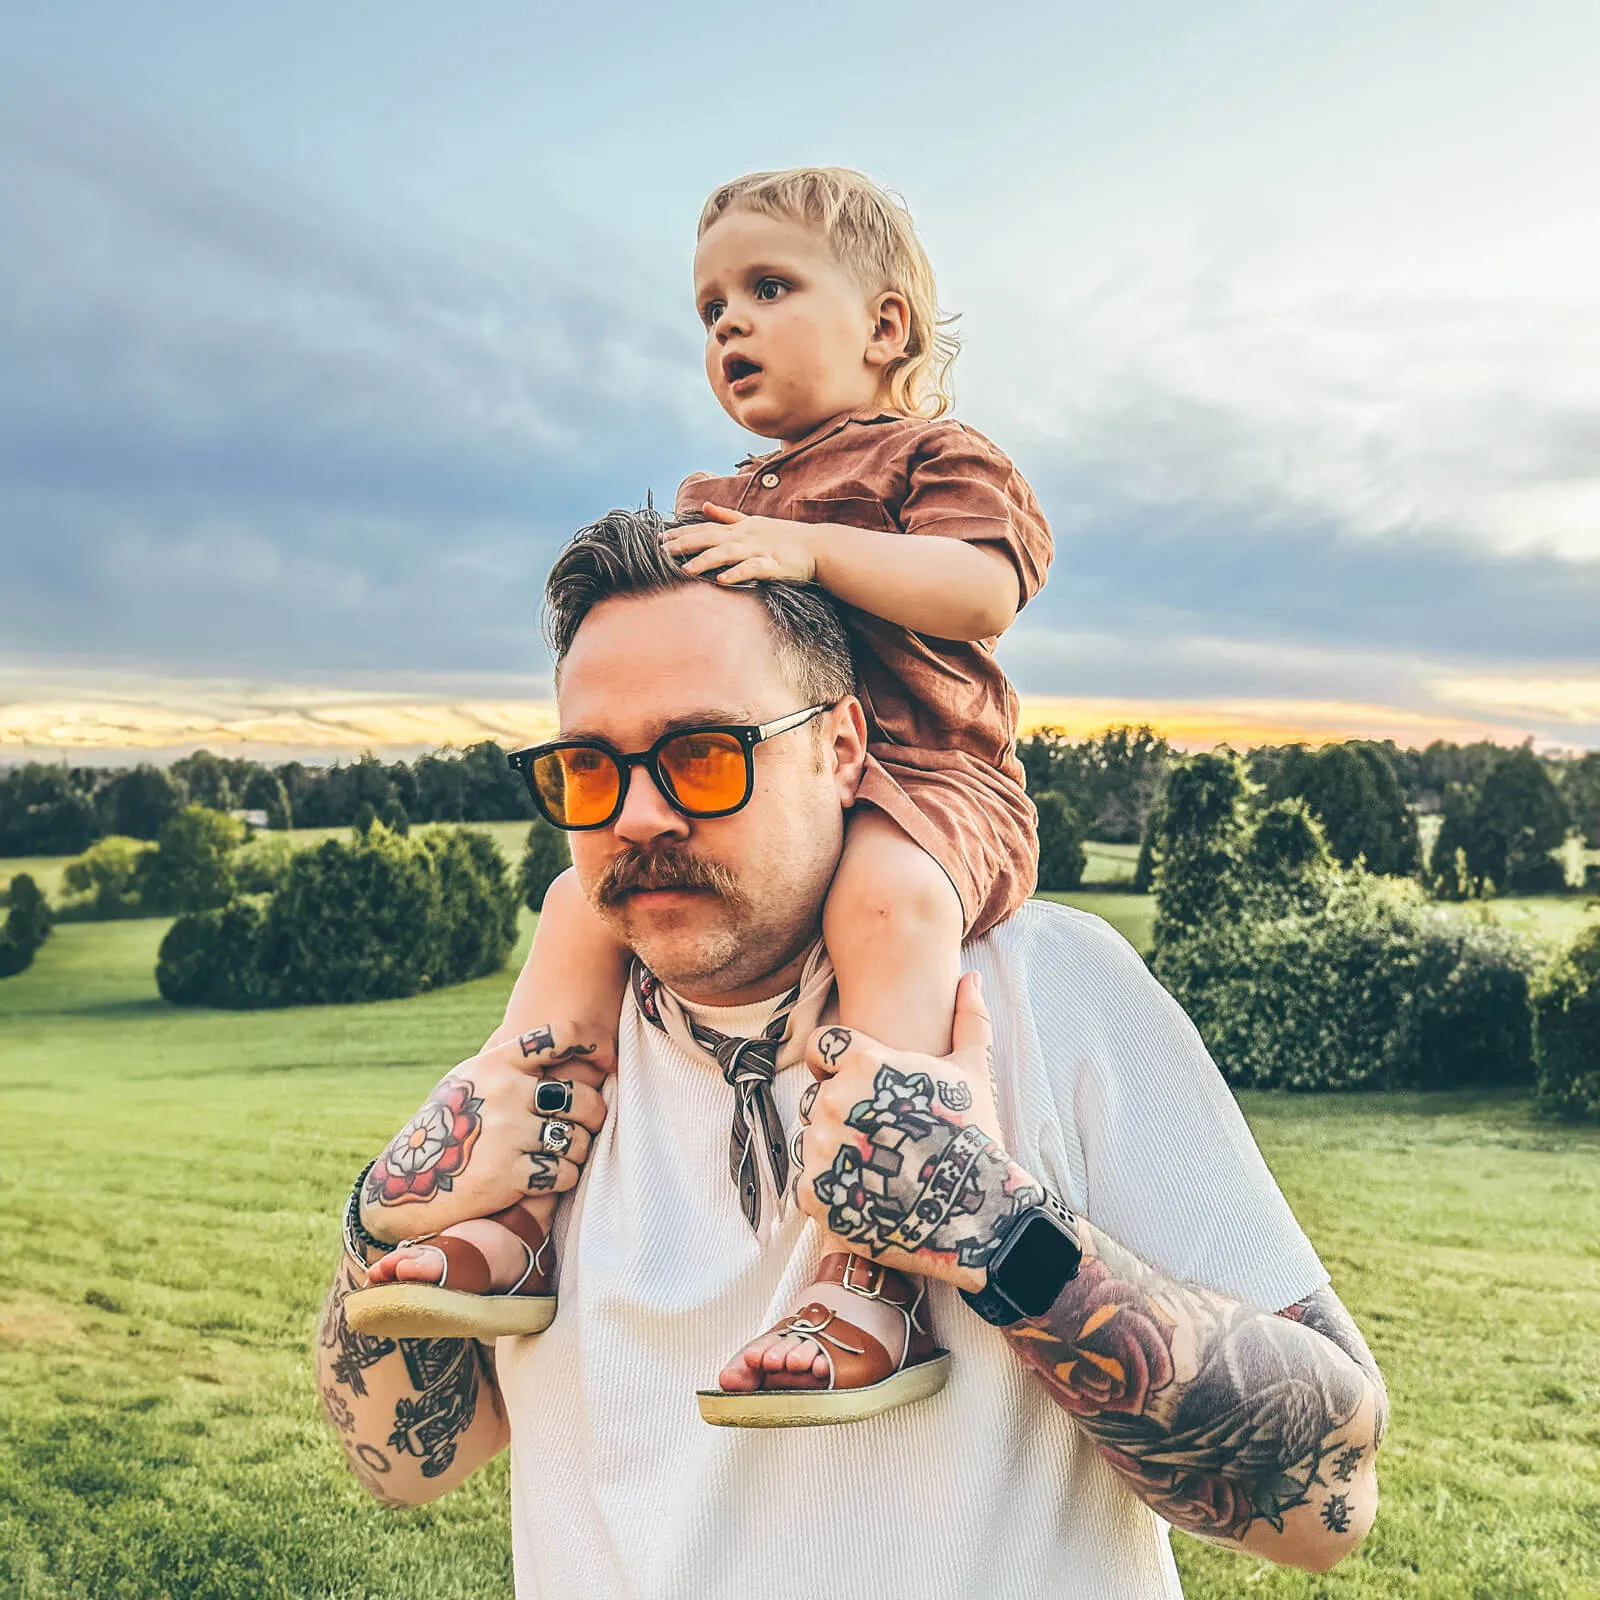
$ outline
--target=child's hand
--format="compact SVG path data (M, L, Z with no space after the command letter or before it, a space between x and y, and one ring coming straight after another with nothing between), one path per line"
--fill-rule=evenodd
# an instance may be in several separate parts
M706 502L702 507L709 522L672 529L663 535L664 548L681 562L682 571L696 575L716 571L719 584L781 579L805 582L815 581L817 527L785 519L748 515Z

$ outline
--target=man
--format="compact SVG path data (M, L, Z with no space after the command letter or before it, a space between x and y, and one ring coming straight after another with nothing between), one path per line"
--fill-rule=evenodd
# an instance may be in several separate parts
M803 1162L792 1203L756 1232L729 1175L729 1113L749 1103L654 1021L656 984L700 1027L755 1036L806 965L867 748L843 635L823 596L780 585L737 591L683 576L660 550L660 518L616 512L567 547L548 584L563 734L643 753L671 727L771 723L820 703L821 714L752 750L752 796L732 815L693 821L670 804L645 761L629 763L622 807L608 826L571 835L577 879L654 975L623 1011L616 1076L604 1098L577 1082L559 1187L582 1186L557 1216L560 1311L545 1334L482 1345L352 1335L340 1307L364 1277L351 1260L341 1266L323 1323L318 1380L354 1471L385 1503L418 1504L446 1492L509 1443L518 1595L690 1595L1158 1597L1180 1594L1166 1525L1278 1562L1323 1571L1353 1549L1373 1522L1387 1396L1372 1357L1283 1199L1195 1031L1125 943L1098 918L1038 902L966 950L967 963L950 1058L902 1056L838 1027L816 1029L804 1056L769 1085L778 1116ZM749 1333L790 1307L816 1266L809 1215L885 1262L924 1275L953 1375L934 1397L854 1426L751 1432L705 1426L694 1397ZM549 1027L495 1045L456 1068L423 1110L477 1101L480 1124L450 1183L395 1218L357 1195L346 1236L365 1262L391 1244L508 1206L526 1191L541 1123L531 1073L554 1053ZM961 1213L963 1248L943 1251L915 1219ZM544 1079L582 1078L559 1064Z

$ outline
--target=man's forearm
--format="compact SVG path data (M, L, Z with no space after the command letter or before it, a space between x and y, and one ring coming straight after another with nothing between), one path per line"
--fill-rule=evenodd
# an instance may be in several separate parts
M344 1299L362 1284L352 1262L342 1258L319 1327L315 1356L320 1400L353 1473L373 1497L390 1506L422 1505L449 1491L502 1448L508 1432L497 1384L482 1346L470 1340L376 1338L351 1331L343 1311Z
M1361 1542L1377 1511L1375 1457L1388 1409L1381 1377L1335 1296L1315 1297L1281 1317L1164 1276L1080 1217L1083 1265L1046 1315L1013 1325L1005 1335L1140 1497L1175 1527L1283 1563L1325 1570ZM1354 1338L1338 1338L1340 1316Z

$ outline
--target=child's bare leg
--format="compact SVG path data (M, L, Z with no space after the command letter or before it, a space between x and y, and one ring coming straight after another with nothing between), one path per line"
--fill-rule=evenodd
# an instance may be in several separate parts
M616 1036L630 957L588 905L570 868L554 882L545 896L531 951L513 988L503 1021L486 1042L486 1048L536 1032L549 1034L548 1043L534 1041L529 1070L560 1069L553 1075L598 1087L615 1063ZM496 1290L516 1283L527 1263L526 1251L516 1236L498 1222L475 1218L444 1230L445 1235L463 1238L485 1255ZM372 1267L369 1281L438 1282L443 1266L437 1250L394 1251ZM546 1234L560 1195L549 1193L530 1196L519 1202Z
M956 990L961 974L960 951L964 919L959 897L942 868L881 812L869 807L850 819L840 863L823 910L824 938L837 974L840 1020L891 1047L935 1055L948 1054ZM718 1378L723 1390L750 1390L762 1385L770 1387L808 1387L825 1384L828 1369L814 1342L792 1335L762 1335L734 1357ZM812 1284L803 1291L803 1303L820 1302L878 1339L897 1358L904 1344L904 1321L898 1312L830 1284ZM828 1233L823 1252L857 1252L848 1242Z

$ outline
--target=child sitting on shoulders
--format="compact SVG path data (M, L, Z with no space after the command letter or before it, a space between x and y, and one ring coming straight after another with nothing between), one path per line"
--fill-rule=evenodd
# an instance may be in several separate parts
M1016 754L1018 697L993 656L996 639L1044 583L1052 538L1030 488L1004 454L978 432L948 418L947 374L957 346L939 327L934 275L904 206L859 174L834 167L749 175L717 189L701 212L695 258L695 301L705 331L707 379L725 412L747 430L778 444L725 476L693 475L682 484L665 546L687 572L732 585L773 579L817 584L836 597L853 640L872 741L822 921L841 1022L900 1050L947 1054L963 944L1019 909L1037 881L1035 815ZM949 1358L933 1344L921 1282L873 1263L830 1234L817 1275L792 1313L737 1353L700 1401L706 1419L735 1426L856 1420L935 1392L944 1382ZM572 1039L614 1041L631 958L588 905L569 871L547 895L532 956L500 1038L549 1015L571 1017ZM536 1227L517 1226L532 1268L557 1198L546 1194L520 1203ZM372 1331L443 1332L426 1320ZM360 1294L346 1302L354 1326Z

